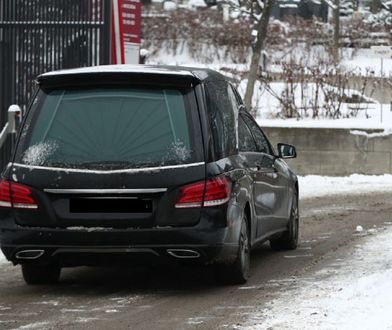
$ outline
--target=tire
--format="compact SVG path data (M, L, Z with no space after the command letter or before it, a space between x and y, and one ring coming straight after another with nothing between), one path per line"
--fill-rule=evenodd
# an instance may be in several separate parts
M33 285L48 284L52 284L57 283L60 277L61 269L59 266L46 265L42 265L22 264L22 274L26 284Z
M246 283L249 277L250 263L250 244L248 228L246 215L244 214L241 224L241 229L240 233L238 250L236 259L233 264L227 265L218 265L217 270L217 278L221 283L233 285L238 284L242 284Z
M282 250L295 250L298 245L299 223L299 216L298 197L298 193L296 192L293 197L293 201L291 213L289 221L288 230L282 234L279 238L270 240L270 245L273 250L281 251Z

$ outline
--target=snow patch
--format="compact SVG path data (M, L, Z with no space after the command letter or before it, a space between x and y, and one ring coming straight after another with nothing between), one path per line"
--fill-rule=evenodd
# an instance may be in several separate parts
M62 313L83 313L90 312L89 310L85 309L75 308L71 309L67 308L64 308L59 311Z
M359 75L366 75L374 77L389 77L392 73L392 59L383 58L383 69L381 73L381 58L375 58L373 53L371 49L363 49L359 49L355 51L355 55L351 58L346 58L341 61L341 67L349 72L354 72Z
M390 128L386 128L383 132L371 133L365 132L367 131L351 130L350 133L351 135L364 136L368 138L385 137L391 135L392 135L392 129Z
M392 192L392 175L388 174L375 176L367 175L354 174L346 177L338 177L318 176L312 175L299 177L299 188L300 198L302 199L326 196L330 195L343 194L362 194L372 192Z
M51 156L58 148L58 144L54 142L43 142L34 145L28 148L25 152L22 160L24 164L30 165L39 166L44 164L47 158Z
M189 0L188 3L188 8L190 9L194 9L202 7L207 7L207 6L204 0Z
M335 263L339 260L338 269L316 273L316 279L309 282L303 278L298 278L295 288L289 284L283 287L276 298L252 313L246 324L236 328L251 330L256 329L278 329L282 330L309 329L325 330L330 329L359 329L363 330L384 329L392 329L392 319L390 315L390 307L392 303L392 245L392 230L389 230L378 235L364 239L364 243L350 254L350 260L335 259Z
M102 65L98 66L86 67L74 69L70 69L54 71L43 74L39 77L45 77L61 75L83 74L98 73L109 73L113 72L130 73L139 73L162 74L174 75L189 76L193 76L192 72L185 70L181 70L179 69L174 71L170 69L149 65L134 65L126 64L124 65Z
M313 254L305 254L301 255L284 255L284 258L304 258L313 257Z
M214 318L215 317L208 316L210 317L192 317L187 320L187 324L189 325L193 325L195 326L200 325Z
M58 306L60 303L58 301L54 300L50 300L48 301L36 302L32 303L34 304L41 305L39 304L45 305Z
M96 321L100 320L100 318L94 317L78 317L77 319L76 317L76 322L81 323L87 323L92 321Z
M116 309L109 309L104 311L106 312L104 313L115 313L120 312Z
M191 156L191 152L185 145L182 141L177 141L172 143L169 147L167 152L163 160L163 164L167 161L175 161L181 164L182 163L186 162L190 157Z
M38 329L42 330L43 329L47 329L49 324L51 324L48 322L34 322L36 323L32 323L22 326L21 326L13 330L19 330L34 329Z
M6 264L10 264L6 259L3 253L0 251L0 265Z
M165 1L163 4L163 9L169 11L173 11L177 9L177 4L175 2L171 1Z

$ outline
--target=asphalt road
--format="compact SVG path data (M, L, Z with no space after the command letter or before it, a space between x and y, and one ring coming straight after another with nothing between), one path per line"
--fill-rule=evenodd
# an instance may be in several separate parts
M24 284L18 267L7 265L0 267L0 329L202 329L237 329L244 325L257 307L258 311L282 289L288 289L295 284L296 278L302 278L323 267L323 262L336 252L343 256L348 247L358 244L367 235L355 231L356 226L360 225L376 234L376 230L391 226L392 201L391 194L372 194L365 195L325 197L301 201L301 222L300 246L296 251L284 252L273 252L267 243L252 252L251 277L246 285L238 286L224 286L216 283L211 268L182 267L122 269L90 268L67 269L63 271L60 284L50 286L28 286Z

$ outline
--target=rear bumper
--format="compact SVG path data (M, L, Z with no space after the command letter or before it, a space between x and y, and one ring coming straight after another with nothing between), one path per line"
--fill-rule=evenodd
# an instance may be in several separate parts
M84 265L91 266L118 263L166 263L178 261L188 261L202 263L229 263L235 259L238 248L238 236L233 232L237 229L233 227L222 227L204 226L200 224L194 227L139 229L99 229L75 228L71 229L23 227L15 225L1 228L0 233L1 248L7 259L15 264L24 263L57 263L63 266L80 266Z

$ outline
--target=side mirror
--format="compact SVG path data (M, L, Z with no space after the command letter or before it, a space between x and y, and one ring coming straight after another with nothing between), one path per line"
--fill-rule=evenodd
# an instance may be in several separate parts
M278 143L278 148L279 158L285 159L292 158L296 158L297 155L295 147L291 145L280 143Z

